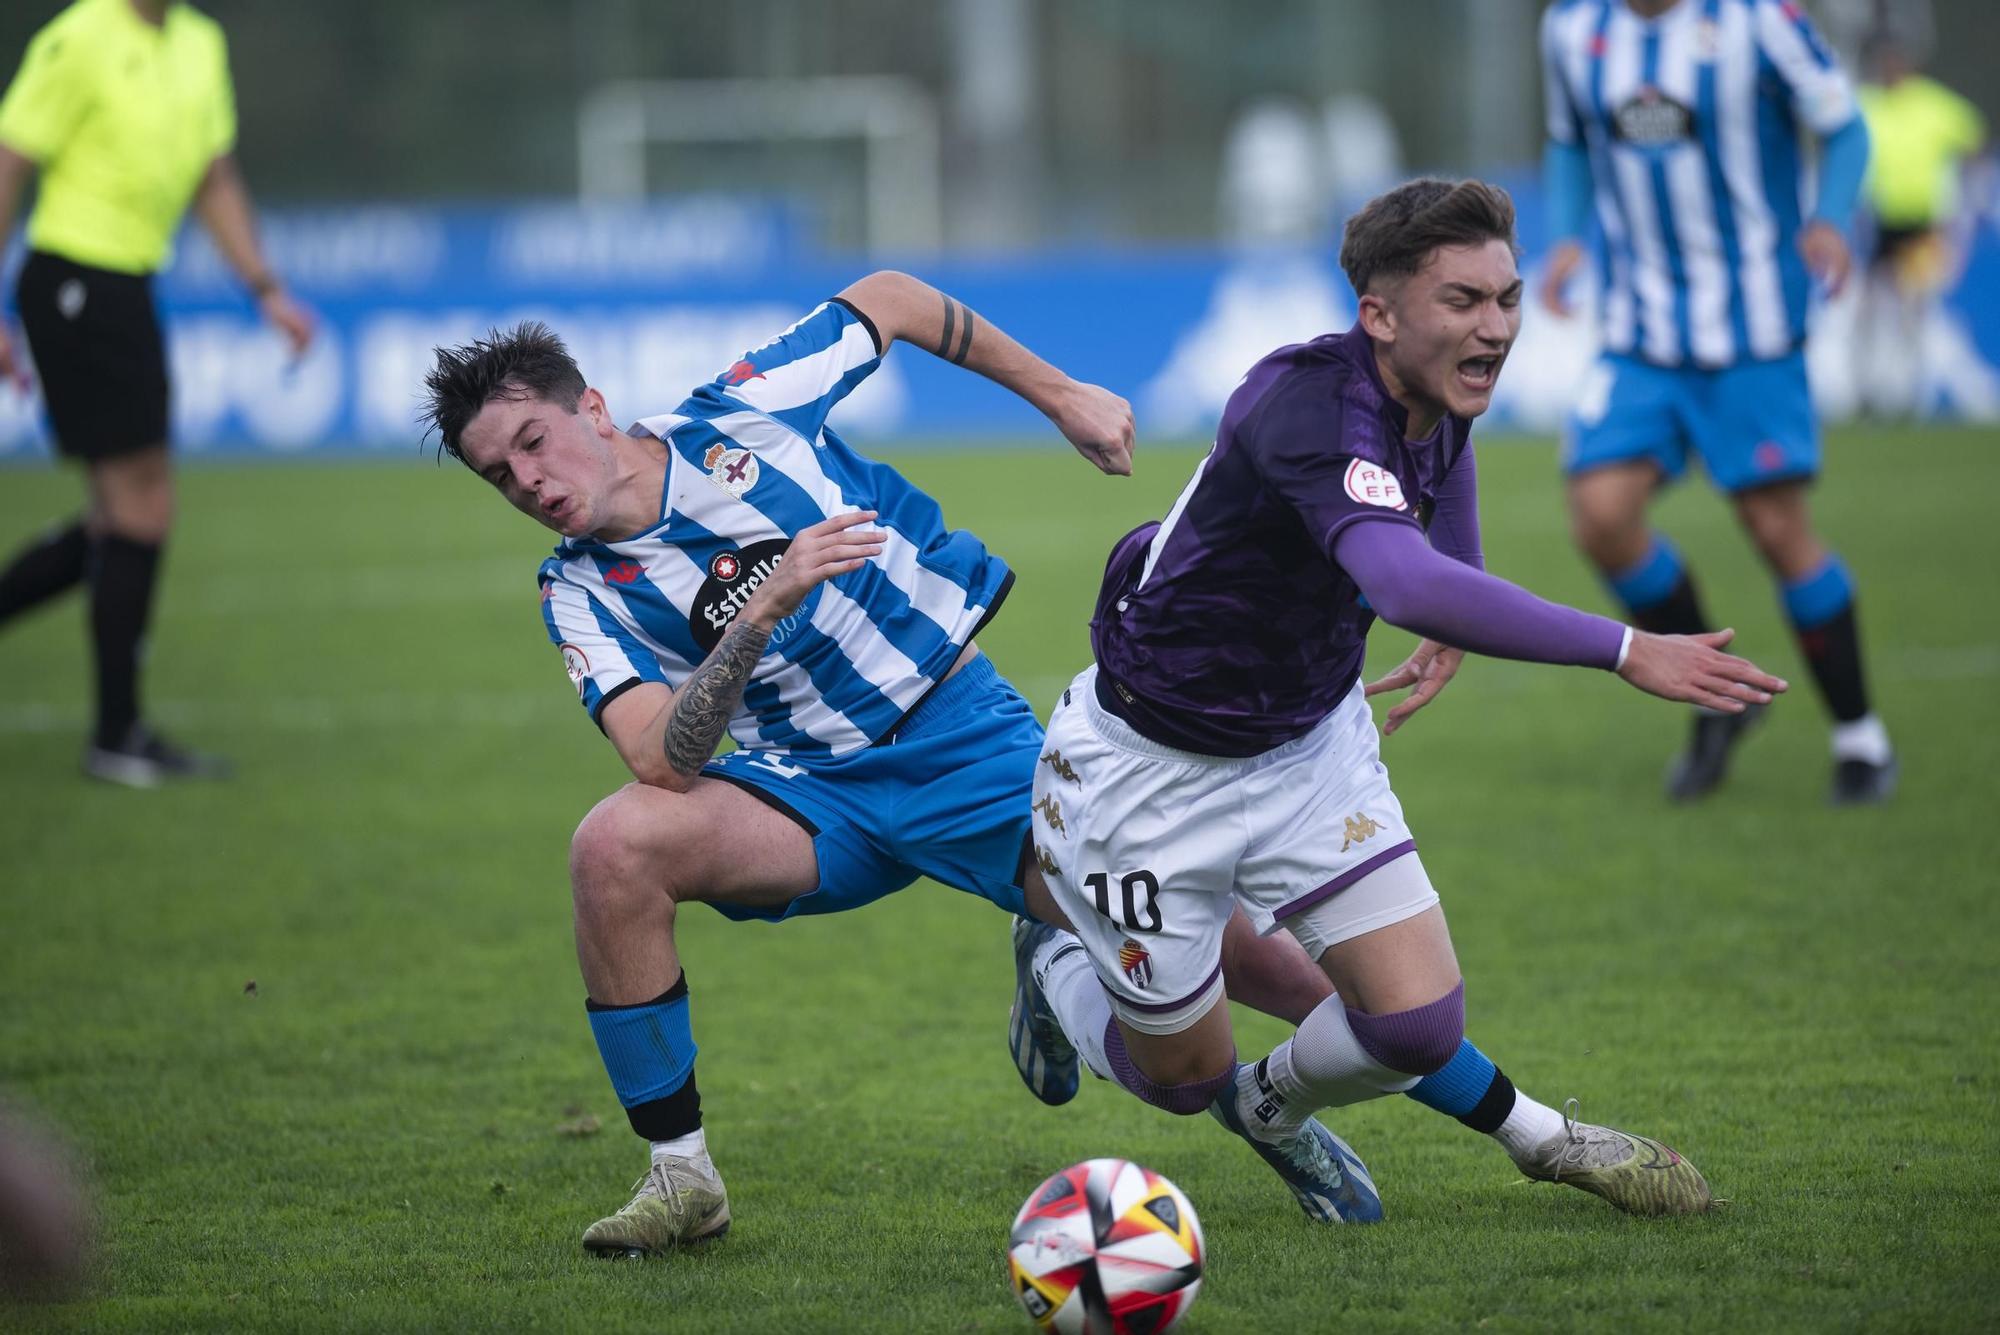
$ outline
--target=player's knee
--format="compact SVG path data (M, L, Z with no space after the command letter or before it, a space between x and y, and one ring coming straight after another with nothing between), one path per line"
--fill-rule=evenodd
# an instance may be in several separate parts
M1141 1070L1130 1054L1116 1019L1107 1022L1104 1047L1106 1061L1118 1083L1143 1101L1175 1115L1190 1116L1206 1111L1215 1098L1233 1082L1236 1063L1233 1050L1218 1062L1212 1055L1195 1048L1179 1054L1154 1054L1155 1069L1151 1074Z
M1426 1005L1403 1011L1376 1016L1350 1009L1347 1017L1358 1041L1371 1058L1390 1070L1416 1076L1426 1076L1443 1068L1456 1054L1465 1036L1464 987L1462 979L1445 995Z
M571 838L570 865L573 894L578 910L615 910L640 897L649 901L664 894L671 901L673 894L673 878L668 875L660 854L663 821L651 805L663 799L635 793L635 784L601 800L584 818Z

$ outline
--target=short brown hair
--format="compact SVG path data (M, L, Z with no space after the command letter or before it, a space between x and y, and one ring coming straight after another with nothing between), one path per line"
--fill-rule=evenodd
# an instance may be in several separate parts
M542 322L525 321L505 333L493 330L488 337L455 347L436 348L434 366L425 379L426 403L420 418L426 434L437 431L443 451L464 462L460 446L461 431L491 400L535 398L574 414L587 383L560 338Z
M1407 277L1420 270L1433 252L1440 247L1474 245L1497 238L1515 248L1513 203L1504 189L1483 182L1422 178L1395 188L1370 201L1346 223L1339 260L1357 296L1366 294L1377 280Z

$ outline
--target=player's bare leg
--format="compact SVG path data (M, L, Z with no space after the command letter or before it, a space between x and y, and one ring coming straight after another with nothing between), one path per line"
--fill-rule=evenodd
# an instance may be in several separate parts
M700 1119L686 981L673 935L678 907L693 901L775 909L816 887L819 875L810 836L795 822L736 786L699 778L685 794L633 782L604 800L582 821L571 844L571 868L577 952L588 992L593 1031L633 1128L652 1144L650 1164L626 1207L586 1229L582 1244L600 1256L656 1254L723 1235L731 1222L726 1192L708 1153Z
M1739 519L1780 586L1781 601L1833 721L1833 775L1830 796L1835 803L1882 802L1894 793L1898 769L1884 724L1871 710L1863 672L1853 585L1843 562L1819 537L1812 526L1804 481L1791 481L1738 493L1734 498Z
M1310 1107L1339 1106L1401 1091L1499 1139L1525 1176L1563 1182L1599 1195L1626 1212L1642 1214L1689 1213L1707 1208L1710 1193L1700 1173L1673 1151L1651 1139L1579 1121L1522 1095L1464 1036L1463 985L1443 912L1435 904L1414 917L1325 946L1319 959L1336 991L1287 1043L1238 1077L1238 1114L1283 1135ZM1397 859L1350 888L1369 895L1405 882L1411 888L1428 884L1415 854ZM1310 909L1287 925L1312 945L1337 923L1331 914L1317 923Z
M1591 469L1571 477L1567 493L1573 539L1623 606L1632 625L1656 634L1695 634L1711 629L1691 575L1672 543L1649 527L1646 508L1663 479L1651 462L1629 462ZM1687 747L1669 766L1665 788L1670 799L1687 802L1704 796L1724 782L1735 745L1761 714L1761 707L1732 715L1696 710Z

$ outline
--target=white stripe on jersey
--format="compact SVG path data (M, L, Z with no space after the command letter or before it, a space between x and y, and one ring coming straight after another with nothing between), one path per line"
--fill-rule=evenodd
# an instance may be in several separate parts
M1724 5L1720 22L1716 80L1719 159L1734 209L1741 259L1737 280L1741 285L1751 357L1764 360L1786 354L1793 339L1776 248L1790 240L1779 235L1778 217L1768 201L1762 177L1761 151L1757 141L1757 99L1759 95L1759 54L1752 35L1753 14L1741 5Z
M869 330L858 322L845 327L831 346L780 365L769 367L753 377L728 385L725 392L764 413L778 413L811 403L825 396L848 372L879 357ZM826 311L828 303L824 303L767 344L767 349L793 334ZM750 352L746 360L756 361L764 348Z

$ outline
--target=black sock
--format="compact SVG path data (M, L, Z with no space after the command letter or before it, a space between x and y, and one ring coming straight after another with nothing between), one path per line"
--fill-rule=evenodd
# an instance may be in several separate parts
M634 1132L650 1142L672 1140L701 1129L701 1104L694 1074L690 1073L685 1083L678 1089L665 1097L636 1105L626 1109L628 1120Z
M93 542L91 568L91 624L97 671L97 745L109 747L121 746L139 716L138 693L139 655L149 619L162 547L107 533Z
M90 542L80 518L64 527L53 529L19 551L4 571L0 571L0 624L83 581Z
M1457 1119L1469 1128L1488 1135L1496 1133L1514 1108L1516 1092L1511 1080L1495 1066L1491 1081L1485 1093L1472 1109Z
M1690 574L1684 573L1665 597L1642 608L1633 609L1634 624L1640 629L1651 633L1683 635L1702 633L1710 628Z
M1834 719L1841 723L1853 722L1869 714L1869 703L1864 680L1854 604L1850 602L1830 619L1810 629L1795 629L1798 641L1819 689Z

